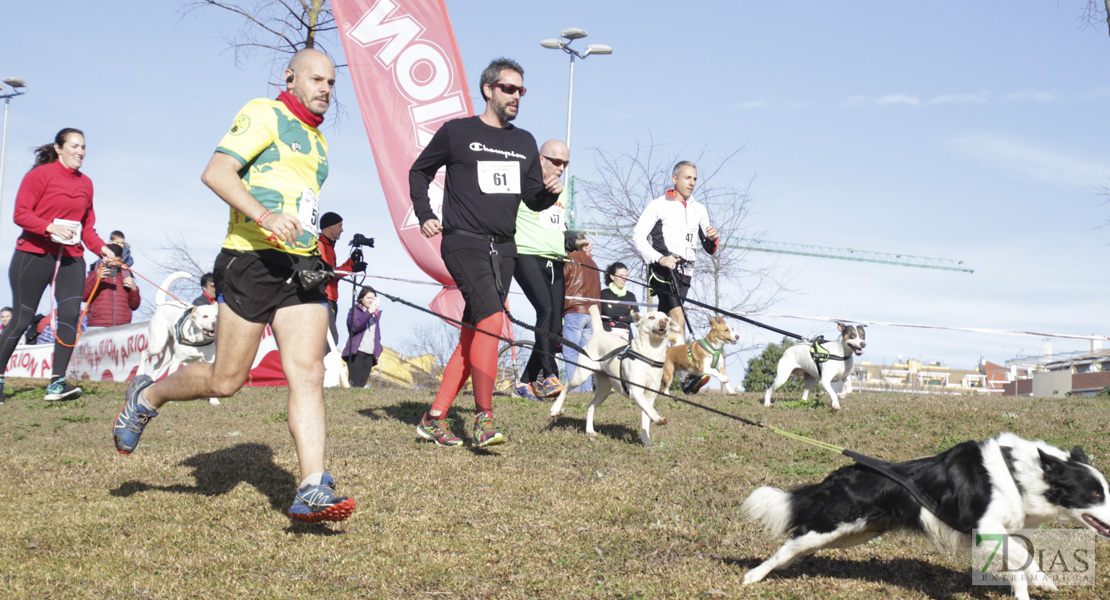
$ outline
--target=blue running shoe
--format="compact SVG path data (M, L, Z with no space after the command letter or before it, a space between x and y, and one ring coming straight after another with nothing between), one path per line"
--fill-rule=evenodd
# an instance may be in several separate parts
M328 473L324 473L320 485L307 486L297 490L294 501L288 513L290 517L304 522L315 523L322 521L342 521L350 517L355 508L355 499L347 497L338 497L334 491L335 481Z
M512 396L523 399L536 401L534 400L540 400L533 391L531 383L514 382L512 386Z
M3 377L0 377L0 404L3 404L5 402L4 397L4 386L5 382Z
M67 384L64 377L57 377L47 386L44 400L49 401L61 401L77 399L82 395L82 388Z
M532 382L532 389L537 397L543 398L556 397L563 391L564 387L556 375L551 375L541 381Z
M120 454L128 455L133 452L138 443L144 429L148 422L158 415L157 411L147 409L140 405L138 399L141 391L154 384L153 379L145 375L139 375L134 378L127 390L125 398L125 404L114 421L113 434L116 449Z

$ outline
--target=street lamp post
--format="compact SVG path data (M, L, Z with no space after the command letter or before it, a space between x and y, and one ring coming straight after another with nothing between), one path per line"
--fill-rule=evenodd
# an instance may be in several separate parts
M6 133L9 107L11 98L26 93L24 90L28 86L23 79L12 77L2 79L4 85L5 83L12 88L12 92L4 93L4 86L0 83L0 98L3 98L5 102L2 134L0 134L0 226L2 226L3 219L2 200L2 187L4 163L4 156L6 148Z
M551 49L562 50L570 56L570 63L567 122L566 145L571 148L571 133L573 98L574 65L575 58L584 59L591 55L606 55L612 53L612 48L604 44L589 44L584 51L580 53L569 46L574 40L588 37L588 32L579 28L566 28L560 34L560 38L545 39L540 42L541 46ZM574 209L574 199L572 194L570 200L570 205L568 209L570 226L574 225L575 218ZM568 185L572 184L568 165L564 172Z
M571 129L573 97L574 63L576 58L584 59L590 55L606 55L612 53L612 47L602 44L591 44L581 53L569 46L574 40L587 37L588 33L584 30L577 28L567 28L562 31L560 38L546 39L540 42L543 47L551 49L562 50L570 56L570 64L567 129L566 142L567 146L571 147Z

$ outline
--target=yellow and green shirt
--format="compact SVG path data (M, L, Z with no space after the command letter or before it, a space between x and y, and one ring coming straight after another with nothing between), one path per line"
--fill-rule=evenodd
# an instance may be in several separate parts
M295 255L310 256L316 254L316 237L319 214L319 192L328 172L327 143L319 130L304 123L291 113L280 100L254 99L238 113L231 128L215 150L236 158L242 165L239 173L250 194L269 211L297 215L305 231L293 244L287 244L259 225L251 218L231 207L227 236L222 247L240 251L277 250Z

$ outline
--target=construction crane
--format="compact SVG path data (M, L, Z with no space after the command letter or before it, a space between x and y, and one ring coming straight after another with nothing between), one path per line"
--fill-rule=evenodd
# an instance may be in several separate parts
M840 260L867 262L919 268L955 271L971 273L975 272L961 260L927 257L844 248L778 242L755 239L741 238L731 246L755 251L788 254Z
M948 259L854 249L780 242L748 238L741 238L725 247L745 249L752 251L786 254L838 260L843 260L884 264L899 266L973 273L973 269L962 260ZM569 183L570 201L568 208L568 224L571 229L576 229L576 212L574 203L575 185L578 180L589 185L589 181L572 176ZM600 231L603 226L595 224L583 224L581 228L591 235L610 237L621 237L618 235Z

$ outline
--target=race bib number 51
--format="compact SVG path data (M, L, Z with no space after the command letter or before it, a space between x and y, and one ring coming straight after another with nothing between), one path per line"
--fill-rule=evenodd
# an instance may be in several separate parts
M477 166L479 188L483 194L502 194L506 193L521 194L520 175L520 163L513 161L478 161Z
M310 234L315 237L318 236L319 208L319 198L310 188L303 188L299 204L298 218L305 232Z

